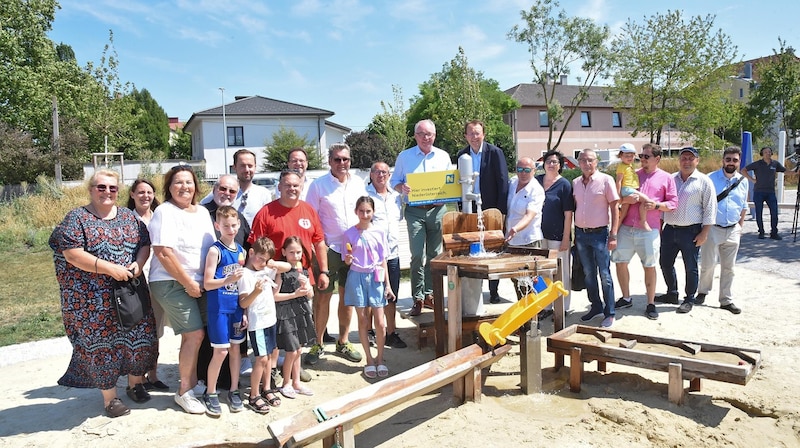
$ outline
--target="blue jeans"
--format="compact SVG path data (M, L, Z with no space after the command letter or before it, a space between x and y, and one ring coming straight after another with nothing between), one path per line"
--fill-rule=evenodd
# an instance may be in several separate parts
M755 207L756 220L759 233L764 233L763 216L762 218L763 208L763 203L766 202L770 211L771 223L771 234L777 234L778 216L778 209L777 198L775 192L756 192L753 193L753 200Z
M697 291L699 279L698 266L700 248L694 241L695 237L702 231L701 223L684 227L676 227L665 224L661 239L660 265L667 288L667 292L678 294L676 271L674 266L678 253L681 254L684 264L686 280L685 292L687 301L693 302Z
M610 253L608 249L608 229L591 234L577 228L575 239L578 251L583 267L588 298L591 303L592 310L603 310L604 316L615 316L614 288L612 276L610 270ZM600 292L597 277L599 271L605 305L600 301Z

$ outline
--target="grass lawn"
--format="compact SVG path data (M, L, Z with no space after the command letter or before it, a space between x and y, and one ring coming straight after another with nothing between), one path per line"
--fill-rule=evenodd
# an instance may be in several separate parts
M3 279L0 283L0 346L9 345L61 336L65 335L62 320L58 285L55 276L52 253L49 249L30 249L20 246L11 249L0 250L0 271Z

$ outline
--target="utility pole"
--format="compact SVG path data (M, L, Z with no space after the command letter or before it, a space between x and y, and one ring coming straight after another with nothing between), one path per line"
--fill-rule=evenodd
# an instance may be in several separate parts
M52 101L52 113L53 129L52 148L55 159L55 183L58 188L61 188L62 180L60 146L59 118L57 101L57 97L53 94Z
M222 109L223 131L223 137L224 159L225 174L230 174L230 171L228 163L227 144L227 131L226 118L225 107L224 92L225 88L220 86L219 90L221 91L222 101Z

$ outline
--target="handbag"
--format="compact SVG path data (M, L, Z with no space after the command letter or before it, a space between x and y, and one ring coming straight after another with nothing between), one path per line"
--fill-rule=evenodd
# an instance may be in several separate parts
M571 258L572 262L571 271L571 291L580 291L586 288L585 283L585 275L576 244L571 247Z
M125 281L115 281L114 292L114 309L118 324L125 331L129 331L138 325L150 309L150 300L149 289L144 278L140 276L139 279L135 277Z

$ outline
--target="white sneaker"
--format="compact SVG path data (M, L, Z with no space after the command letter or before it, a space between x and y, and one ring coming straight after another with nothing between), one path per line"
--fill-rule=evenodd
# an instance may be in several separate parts
M195 397L197 396L201 396L205 393L207 388L205 384L204 380L199 380L197 384L191 389Z
M190 414L204 414L206 410L205 406L195 396L193 391L189 390L181 396L177 391L174 397L175 402L186 412Z
M252 372L252 363L249 357L244 357L242 360L241 364L240 373L241 376L250 376Z

